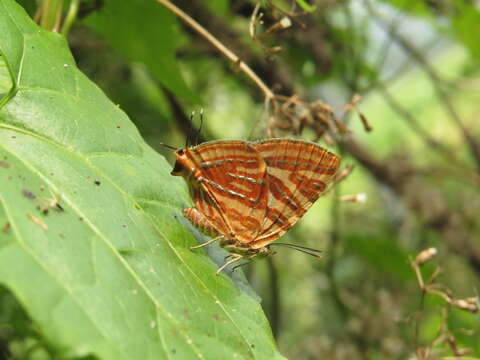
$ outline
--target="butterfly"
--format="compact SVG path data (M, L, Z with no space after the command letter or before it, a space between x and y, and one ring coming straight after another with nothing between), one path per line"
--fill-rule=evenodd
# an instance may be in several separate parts
M243 259L250 260L257 256L263 257L272 254L271 243L280 237L299 220L310 207L327 188L336 174L340 164L340 157L313 143L299 140L285 139L269 139L256 142L250 142L238 140L226 140L206 142L199 145L175 151L176 161L171 174L175 176L182 176L188 185L195 206L183 210L184 216L203 233L212 236L211 240L193 248L198 248L218 241L220 245L231 253L231 259L218 269L217 275L227 266ZM283 244L302 249L309 249L297 245Z

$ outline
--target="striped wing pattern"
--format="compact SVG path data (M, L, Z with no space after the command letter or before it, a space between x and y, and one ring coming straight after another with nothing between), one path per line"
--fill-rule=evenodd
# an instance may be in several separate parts
M340 158L317 145L309 142L287 139L273 139L252 143L241 141L219 141L209 142L184 150L191 166L188 170L190 176L195 179L188 180L195 206L198 211L186 217L195 217L198 224L202 223L204 228L213 229L219 234L231 236L243 243L249 243L251 248L259 249L281 236L296 223L325 190L333 178L340 164ZM190 212L196 209L185 209Z
M191 192L195 207L184 209L184 213L201 231L211 236L217 236L220 234L226 234L230 233L230 229L225 220L220 209L212 196L208 194L202 186L198 183L191 187Z
M257 248L262 247L281 236L296 223L325 190L333 178L340 164L340 158L317 145L313 143L283 139L273 139L259 142L253 145L267 164L266 180L269 187L269 196L266 215L262 224L262 230L252 247Z
M266 170L266 164L258 152L249 143L241 141L216 141L207 143L188 149L188 154L199 171L194 175L199 186L192 193L196 207L212 224L220 234L232 234L241 242L248 243L254 241L261 229L261 220L265 215L268 198L268 188L264 181Z

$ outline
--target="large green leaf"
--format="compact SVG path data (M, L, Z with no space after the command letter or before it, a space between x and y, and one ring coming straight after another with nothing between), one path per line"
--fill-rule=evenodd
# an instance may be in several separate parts
M13 82L13 89L4 96L0 105L0 228L0 282L10 289L41 329L43 334L63 356L93 354L102 359L262 359L281 358L259 303L229 277L215 275L216 265L201 251L192 252L188 248L196 242L181 220L181 209L189 203L186 187L180 180L169 175L171 166L144 143L138 132L123 112L109 101L98 88L77 69L62 37L39 29L14 0L0 0L0 52ZM57 196L63 211L52 203L47 215L41 210Z

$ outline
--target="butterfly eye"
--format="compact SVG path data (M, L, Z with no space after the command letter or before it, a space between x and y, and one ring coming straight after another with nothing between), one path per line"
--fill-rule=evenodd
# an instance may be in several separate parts
M184 154L184 150L183 149L179 149L179 151L178 149L176 153L179 155L183 155Z

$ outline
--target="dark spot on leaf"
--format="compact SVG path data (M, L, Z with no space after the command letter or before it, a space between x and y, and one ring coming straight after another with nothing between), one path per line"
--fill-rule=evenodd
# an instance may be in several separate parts
M96 180L94 182L95 185L99 185L102 183L100 181Z
M212 317L217 321L225 321L225 319L222 315L218 314L213 314Z
M41 211L44 215L48 215L50 210L50 208L52 208L58 212L63 212L64 210L64 209L55 199L54 201L50 200L49 199L49 203L42 207L43 206L37 206L37 209Z
M30 191L25 189L22 190L22 195L29 199L35 199L36 197L37 196Z
M251 347L254 348L255 348L255 344L251 344Z
M176 353L176 349L172 348L174 349L171 349L172 354L175 354Z
M2 167L6 169L10 168L10 164L7 163L3 161L0 161L0 167Z
M119 129L122 127L119 125L116 126L118 130Z
M126 224L122 224L122 227L125 228L128 226Z
M66 238L65 237L64 233L61 232L57 234L62 238Z
M82 221L83 221L83 217L79 217L79 220Z
M11 227L9 222L6 222L4 226L2 227L2 231L5 233L9 232L10 228Z
M134 249L128 249L124 248L122 249L118 249L119 254L123 256L134 255L138 253L138 251Z
M15 136L11 136L12 139L15 139L17 137Z

